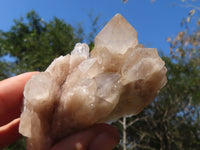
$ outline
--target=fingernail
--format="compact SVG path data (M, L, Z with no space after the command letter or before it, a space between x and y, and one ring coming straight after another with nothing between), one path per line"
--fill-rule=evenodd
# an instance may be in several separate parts
M111 150L118 144L120 139L118 138L120 137L106 132L99 134L93 141L91 145L90 144L90 149L88 150Z

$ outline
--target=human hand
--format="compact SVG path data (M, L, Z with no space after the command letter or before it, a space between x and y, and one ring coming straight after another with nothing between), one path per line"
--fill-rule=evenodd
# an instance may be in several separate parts
M51 150L112 150L119 142L120 137L118 131L113 127L109 125L105 124L97 124L85 130L72 135L64 139L52 147Z
M24 87L26 83L33 75L37 73L38 72L28 72L30 73L25 73L17 76L6 79L7 80L0 81L0 148L4 146L8 145L19 139L21 136L18 132L19 122L19 118L21 111L23 97L23 93Z
M31 72L27 73L1 81L0 82L0 148L4 146L8 145L12 143L22 136L18 133L19 121L19 116L20 116L23 97L23 93L24 87L26 83L33 75L38 72ZM52 147L51 150L110 150L118 144L119 140L119 134L117 130L111 126L104 124L97 124L83 131L79 132L64 139Z

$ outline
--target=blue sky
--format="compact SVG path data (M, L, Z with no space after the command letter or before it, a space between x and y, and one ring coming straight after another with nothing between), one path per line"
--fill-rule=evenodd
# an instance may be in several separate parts
M0 0L0 30L8 31L13 24L13 20L21 17L19 16L25 16L26 13L31 10L34 10L46 21L53 19L54 15L60 19L64 19L68 23L75 25L78 23L83 23L83 27L85 28L85 31L89 31L90 27L90 21L88 17L88 13L93 9L94 15L101 14L99 24L102 24L108 21L117 13L122 14L132 25L136 29L138 33L138 38L140 43L145 44L146 46L158 48L158 50L162 50L165 54L169 55L169 43L166 42L166 38L170 36L175 36L177 32L185 29L180 27L180 23L183 17L187 17L188 12L192 8L187 8L180 6L181 0L158 0L152 4L150 0L130 0L125 4L120 1L122 0L56 0ZM177 6L172 6L174 2ZM196 3L200 4L199 2Z

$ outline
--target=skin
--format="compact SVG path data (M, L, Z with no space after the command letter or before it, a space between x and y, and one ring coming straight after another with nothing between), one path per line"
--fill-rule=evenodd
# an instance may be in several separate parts
M19 117L21 112L23 97L23 93L24 87L26 83L32 76L39 72L30 72L26 73L0 81L0 148L1 148L10 144L22 137L19 133L18 130L20 120ZM111 150L118 144L119 140L119 134L117 130L113 127L109 125L105 124L97 124L84 130L67 137L54 145L50 150Z

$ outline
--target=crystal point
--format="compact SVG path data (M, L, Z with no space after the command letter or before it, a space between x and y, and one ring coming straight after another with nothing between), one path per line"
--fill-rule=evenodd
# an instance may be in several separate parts
M123 54L131 47L135 47L138 43L137 37L137 33L135 29L128 23L124 17L119 14L116 14L108 23L96 37L95 40L95 48L107 48L110 52L119 54Z
M95 45L90 55L89 52L89 47L85 44L78 43L70 54L55 59L45 71L37 74L30 79L27 83L24 90L24 102L23 111L21 115L19 132L27 138L27 150L46 150L63 138L88 127L96 123L109 121L127 115L135 115L142 111L155 97L160 90L167 82L166 75L167 70L164 62L159 56L156 49L146 48L138 43L136 30L119 14L116 14L98 35L95 39Z

